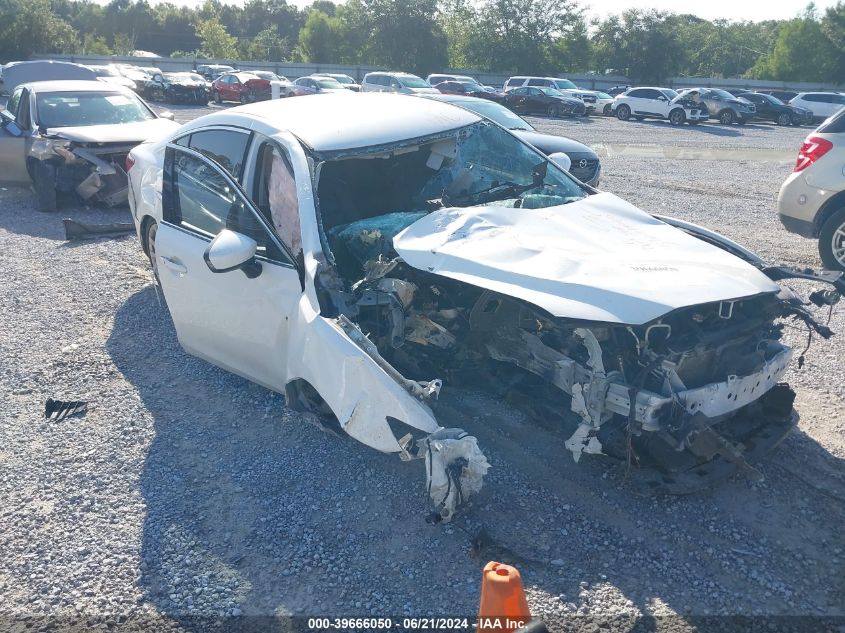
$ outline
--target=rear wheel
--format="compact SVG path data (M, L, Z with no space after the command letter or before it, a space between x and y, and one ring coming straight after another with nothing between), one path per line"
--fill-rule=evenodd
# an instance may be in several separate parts
M669 121L671 124L676 126L681 125L685 122L686 116L684 110L680 108L676 108L670 112L669 117Z
M792 124L792 117L787 113L785 112L780 114L777 118L777 124L781 126L786 126Z
M730 125L735 122L735 117L733 111L728 109L723 111L719 115L719 120L721 124L726 125Z
M616 110L616 115L618 119L622 121L626 121L630 119L631 113L630 107L625 104L620 104Z
M845 271L845 207L836 212L822 225L819 237L819 251L823 264L827 269L841 271Z
M156 282L159 282L159 276L156 252L155 238L157 231L157 224L154 220L150 220L146 226L146 234L145 238L147 247L147 253Z

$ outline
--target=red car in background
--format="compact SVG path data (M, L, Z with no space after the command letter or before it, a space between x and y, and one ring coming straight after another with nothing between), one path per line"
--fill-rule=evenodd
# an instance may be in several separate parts
M442 93L468 96L490 100L499 103L504 103L505 97L504 93L487 91L484 87L477 83L462 81L455 81L447 80L436 84L434 87Z
M236 101L242 103L249 103L257 101L267 100L271 99L271 82L254 74L246 72L224 73L212 82L212 97L217 104L226 101Z

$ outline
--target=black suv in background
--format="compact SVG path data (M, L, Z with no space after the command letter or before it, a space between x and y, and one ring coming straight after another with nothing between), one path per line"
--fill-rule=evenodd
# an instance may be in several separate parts
M779 99L769 94L750 92L741 92L735 96L749 101L755 105L756 111L756 118L772 121L782 126L791 125L802 125L812 123L813 113L809 109L797 106L788 105Z

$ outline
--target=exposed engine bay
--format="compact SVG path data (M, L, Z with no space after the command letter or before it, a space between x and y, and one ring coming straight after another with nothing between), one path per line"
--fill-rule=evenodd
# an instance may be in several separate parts
M569 180L547 164L535 164L526 179L513 176L520 158L492 146L484 123L455 139L430 139L403 147L377 148L355 155L323 156L317 170L324 249L331 259L318 275L321 315L336 319L346 333L414 398L434 406L440 390L455 385L479 387L519 405L538 419L553 420L566 438L563 444L577 463L584 453L609 455L638 469L647 489L681 493L694 491L739 470L753 477L759 475L748 460L760 458L786 436L798 420L792 406L795 394L782 380L794 352L780 341L785 321L796 320L824 339L833 333L814 318L808 303L774 282L800 276L833 286L810 297L817 306L834 305L845 287L839 275L771 267L729 240L696 226L619 207L625 221L599 214L590 199L613 204L616 199ZM571 227L578 224L607 235L618 232L620 243L638 253L650 247L667 256L702 248L701 271L709 265L723 275L725 290L708 277L683 283L684 260L631 265L615 277L630 276L632 297L624 294L625 281L604 281L616 274L613 264L569 254L577 248L562 241L585 242ZM439 518L448 519L459 501L478 489L488 463L470 450L440 470L448 473L445 491L430 494ZM430 441L409 434L399 440L404 456L431 459ZM643 237L630 237L642 225ZM544 244L542 232L553 234Z

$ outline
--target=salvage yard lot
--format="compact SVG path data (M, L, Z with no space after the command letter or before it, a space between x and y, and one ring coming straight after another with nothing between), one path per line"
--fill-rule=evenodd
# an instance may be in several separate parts
M187 355L178 345L173 327L136 238L65 244L60 217L89 222L129 221L129 210L65 209L57 214L38 214L28 190L9 188L0 192L0 317L5 325L0 333L0 544L0 615L126 617L140 625L156 617L161 628L196 630L194 615L469 615L477 610L481 566L489 559L516 564L527 584L531 608L559 631L568 616L597 624L610 617L681 614L845 615L845 543L841 528L845 515L845 308L834 309L829 326L841 335L827 342L814 339L802 370L795 365L787 377L798 393L799 427L760 468L766 479L758 484L738 476L708 492L682 497L644 497L636 493L622 466L588 455L575 464L551 422L539 424L503 404L446 383L441 397L440 420L475 434L492 465L483 490L448 526L426 524L423 464L406 465L322 428L314 417L285 410L282 397ZM809 128L782 128L766 123L726 127L708 123L694 128L596 118L585 120L531 120L541 131L568 135L603 152L602 187L646 210L696 222L739 241L769 259L797 266L820 266L815 242L786 233L775 216L775 196ZM89 399L92 409L84 416L53 422L42 419L45 398ZM798 355L807 342L805 329L786 332ZM175 108L182 122L211 108ZM677 623L660 619L657 628Z

